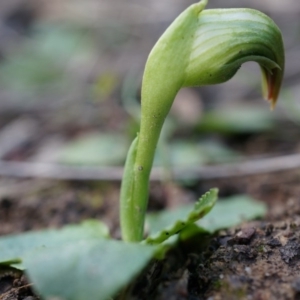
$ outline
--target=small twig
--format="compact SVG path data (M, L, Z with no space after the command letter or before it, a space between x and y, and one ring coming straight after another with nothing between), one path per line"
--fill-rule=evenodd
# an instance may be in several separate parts
M33 285L32 283L28 283L30 284L23 285L19 287L14 287L10 290L2 294L1 293L0 300L11 299L10 296L8 299L7 296L11 295L12 291L16 291L26 288L32 287Z
M123 167L100 167L78 166L70 166L54 164L27 162L0 161L0 176L23 178L45 178L63 180L96 180L119 181L122 179ZM253 175L265 173L285 171L300 168L300 153L278 157L259 159L253 159L248 161L236 163L209 166L178 168L173 168L173 176L175 180L190 179L194 179L205 180L236 177ZM154 167L151 176L151 181L160 181L163 177L163 169L158 167Z

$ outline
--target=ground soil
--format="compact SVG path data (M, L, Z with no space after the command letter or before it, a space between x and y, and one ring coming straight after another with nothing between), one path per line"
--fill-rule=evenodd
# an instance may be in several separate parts
M205 189L217 184L221 188L221 193L228 194L238 187L253 196L263 200L268 204L269 210L266 218L242 224L236 228L224 230L211 237L200 237L192 242L181 244L176 251L170 252L163 262L154 262L139 279L133 291L132 299L210 299L252 299L256 300L287 299L300 299L300 204L298 183L300 174L296 171L274 174L268 174L199 184L199 189ZM25 192L21 195L16 191L7 192L7 197L0 200L0 215L3 222L0 230L1 234L51 227L59 227L67 223L76 223L87 218L104 218L109 225L115 237L119 236L117 220L118 184L102 183L102 184L47 181L20 181L10 180L6 186L22 185ZM25 274L11 269L4 269L0 275L0 300L11 300L24 299L29 300L40 299L32 291ZM162 190L162 186L152 185L151 208L156 210L161 196L156 190ZM174 200L174 193L182 195L189 192L176 187L171 193Z
M300 218L300 212L299 189L296 183L300 178L296 171L292 173L272 174L241 179L234 179L235 185L241 185L248 181L248 189L258 196L259 191L254 187L260 182L260 195L269 205L269 211L266 218L242 224L237 227L222 231L213 237L200 237L195 246L195 242L184 244L167 258L164 267L166 272L163 276L164 280L159 285L155 299L188 299L193 300L200 299L211 300L226 299L230 300L239 299L269 300L276 299L300 299L300 238L299 234ZM223 181L219 183L225 189L231 185ZM280 185L270 183L280 181ZM142 295L140 299L148 299Z

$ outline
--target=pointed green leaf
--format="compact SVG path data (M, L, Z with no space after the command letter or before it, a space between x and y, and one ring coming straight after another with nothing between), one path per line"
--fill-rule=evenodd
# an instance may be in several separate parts
M204 232L212 234L219 230L236 226L242 222L262 217L266 214L267 208L265 204L254 199L247 195L238 195L218 200L212 210L201 219L200 219L194 223L192 222L186 224L186 226L180 229L180 238L184 240L193 236ZM170 231L166 230L162 230L162 228L174 229L169 225L174 223L173 227L180 224L178 220L182 219L182 216L187 215L192 209L192 205L183 205L171 211L161 211L163 212L149 214L147 218L147 223L149 227L150 234L149 241L151 242L150 238L157 237L158 242L165 240L164 237ZM169 245L176 243L177 239L173 240L170 239L170 243L167 241Z
M178 233L187 226L195 222L205 216L213 207L217 199L218 189L212 189L204 194L196 203L193 208L189 206L180 208L175 211L164 212L163 214L156 214L148 215L147 222L150 224L151 232L150 236L145 240L145 244L159 244L163 242L172 236ZM156 225L160 225L158 229Z

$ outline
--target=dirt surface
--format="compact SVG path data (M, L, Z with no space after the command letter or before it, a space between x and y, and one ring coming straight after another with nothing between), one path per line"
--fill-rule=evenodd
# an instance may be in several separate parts
M2 267L0 277L0 300L14 300L18 299L31 300L36 300L40 298L34 294L31 288L32 284L29 283L24 275L19 270L11 268Z
M246 223L236 228L226 230L213 237L199 237L196 243L187 242L169 254L163 262L155 262L147 271L147 275L139 277L142 282L135 287L133 299L211 299L252 299L256 300L289 299L299 299L300 287L300 238L299 234L300 220L300 206L298 181L299 177L298 172L271 174L241 178L233 180L218 181L222 194L226 195L238 192L232 188L237 187L265 201L269 206L268 216L263 220ZM117 238L119 234L117 221L117 209L118 189L116 185L108 184L87 184L50 182L44 181L34 187L27 181L14 183L32 186L23 195L13 194L0 200L0 214L3 221L0 234L50 227L59 227L66 223L76 223L88 218L105 218ZM27 281L20 272L4 270L0 278L0 299L23 299L29 300L40 299L32 293ZM165 204L161 200L161 186L152 185L151 209L158 209L158 202L161 206L172 205L167 201L169 194L174 201L174 195L189 195L191 191L168 187L168 193L163 193ZM197 186L204 189L212 186L216 182L207 182ZM42 206L37 204L41 198L44 200Z
M275 182L280 179L282 185L272 185L272 191L261 194L269 205L269 214L264 220L245 223L238 227L220 232L214 237L199 237L198 244L183 243L180 248L168 256L163 266L159 266L156 270L164 270L159 273L163 281L158 285L156 299L160 300L169 299L213 300L224 299L228 300L241 299L266 300L284 299L300 299L300 276L299 272L300 266L300 238L299 234L300 218L300 201L297 192L299 188L290 184L294 180L299 180L299 174L287 174L268 175L252 178L239 179L235 180L235 185L247 180L249 189L253 189L256 180L261 183L261 191L266 183L262 178L268 178ZM142 296L135 299L145 299L145 291ZM288 188L285 188L284 180L288 183ZM151 273L156 279L157 273ZM148 299L154 299L153 295Z
M281 211L280 215L274 218L270 215L270 222L261 222L250 224L245 224L241 229L237 229L220 233L217 237L213 239L210 246L215 251L203 259L201 257L197 262L196 269L190 274L189 281L189 293L200 299L299 299L299 271L300 263L299 214L300 210L299 201L289 200L287 210Z

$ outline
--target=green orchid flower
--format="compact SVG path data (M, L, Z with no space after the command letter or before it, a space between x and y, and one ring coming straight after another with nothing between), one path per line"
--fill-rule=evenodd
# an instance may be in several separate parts
M122 236L125 241L140 241L143 237L145 215L148 199L149 179L156 147L164 121L169 112L177 92L183 87L209 85L225 82L232 78L244 62L255 61L260 65L262 72L262 85L264 97L271 102L271 108L275 106L280 89L284 70L284 49L280 30L270 18L261 12L251 9L218 9L204 10L208 0L205 0L190 6L174 21L157 42L150 54L145 68L142 86L141 123L139 134L132 144L127 157L121 191L121 222Z

